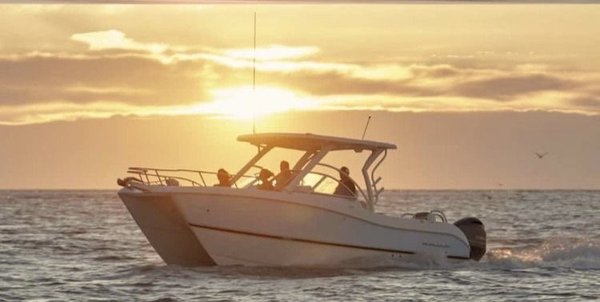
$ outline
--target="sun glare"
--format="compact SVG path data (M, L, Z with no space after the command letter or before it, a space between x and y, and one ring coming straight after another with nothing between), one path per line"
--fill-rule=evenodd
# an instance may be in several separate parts
M218 89L213 92L214 100L209 103L200 105L197 111L199 112L223 116L224 117L242 119L249 119L275 113L293 110L299 110L311 108L317 105L315 102L309 99L304 98L291 91L283 89L271 87L257 87L255 90L251 87L244 87Z
M265 47L257 48L256 50L249 48L229 50L225 52L225 55L234 59L242 59L251 60L254 58L259 61L279 60L290 59L296 59L312 55L319 52L319 48L311 46L291 47L279 45L272 45Z

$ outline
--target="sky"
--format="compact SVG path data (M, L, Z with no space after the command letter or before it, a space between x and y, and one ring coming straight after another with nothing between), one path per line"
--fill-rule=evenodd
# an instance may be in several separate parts
M257 149L235 141L238 135L251 132L253 119L259 132L302 132L360 138L368 116L373 116L366 137L396 144L380 171L386 189L600 189L600 11L600 5L539 4L525 5L473 4L432 5L402 4L376 5L265 5L70 5L0 4L0 189L114 189L129 165L214 170L223 167L235 172ZM361 163L354 153L326 158L335 165L347 165L357 172ZM253 12L257 13L256 47L253 51ZM251 86L256 65L256 92ZM533 152L549 154L540 160ZM277 159L273 159L271 169L277 170Z

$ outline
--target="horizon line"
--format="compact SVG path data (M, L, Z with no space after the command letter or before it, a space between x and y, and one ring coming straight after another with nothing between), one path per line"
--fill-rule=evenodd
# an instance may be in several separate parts
M457 188L410 188L388 189L384 190L384 192L389 191L600 191L600 187L598 188L467 188L463 189ZM0 188L0 192L13 191L117 191L121 189L119 188L46 188Z
M461 4L508 4L512 5L531 4L600 4L600 0L501 0L426 0L422 1L416 0L106 0L102 1L96 0L28 0L24 1L12 0L0 0L0 4L97 4L137 4L144 5L148 4L173 5L199 4L214 5L257 4L283 5L294 4L371 4L375 5L384 4Z

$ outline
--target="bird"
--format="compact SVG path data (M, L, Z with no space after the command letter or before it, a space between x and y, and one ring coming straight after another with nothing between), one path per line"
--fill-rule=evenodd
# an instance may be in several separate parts
M542 159L549 153L547 152L541 153L535 152L533 153L539 158L537 159Z

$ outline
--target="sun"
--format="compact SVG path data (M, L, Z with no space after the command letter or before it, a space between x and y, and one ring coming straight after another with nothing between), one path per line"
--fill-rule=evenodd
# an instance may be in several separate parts
M242 119L250 119L270 114L294 110L304 110L316 106L315 102L305 97L303 97L291 91L279 88L261 86L254 89L250 86L244 86L240 87L219 89L213 91L214 98L212 102L200 105L198 111L204 113L216 115L229 118Z

